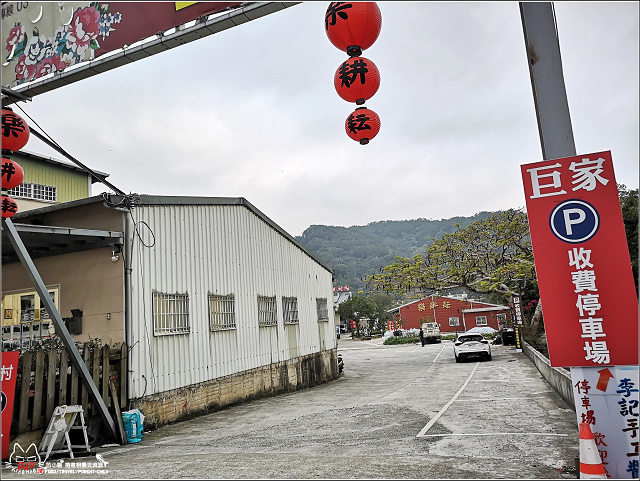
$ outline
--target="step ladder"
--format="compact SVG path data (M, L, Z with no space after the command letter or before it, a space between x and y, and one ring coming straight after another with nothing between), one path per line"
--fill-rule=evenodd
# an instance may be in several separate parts
M53 414L48 427L43 436L38 451L41 455L42 463L45 462L51 454L64 453L68 453L72 460L74 457L73 448L83 448L89 453L90 449L84 417L82 405L64 405L55 407ZM72 445L69 436L70 430L82 430L84 441L84 445ZM74 424L79 419L80 423L79 425Z

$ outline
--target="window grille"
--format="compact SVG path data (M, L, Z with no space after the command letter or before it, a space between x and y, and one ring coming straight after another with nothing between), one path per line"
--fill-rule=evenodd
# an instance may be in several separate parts
M57 202L57 187L53 186L48 186L40 184L22 182L22 184L12 189L8 190L8 195L18 198L25 198L48 201L53 202Z
M476 319L476 326L486 326L487 324L487 317L485 316L477 316Z
M260 327L273 326L277 326L277 312L276 297L258 296L258 313L259 325Z
M283 307L283 316L285 324L299 324L299 319L297 301L297 297L282 297Z
M328 316L327 299L325 298L318 298L316 299L317 311L318 321L328 321Z
M190 332L189 317L189 299L187 294L169 294L153 293L153 300L154 336L165 335L184 334Z
M506 320L506 314L502 313L496 315L496 319L500 322L504 323Z
M449 317L449 326L459 326L460 324L460 322L459 317Z
M210 325L212 331L235 329L236 327L235 314L235 298L233 294L228 295L209 295Z

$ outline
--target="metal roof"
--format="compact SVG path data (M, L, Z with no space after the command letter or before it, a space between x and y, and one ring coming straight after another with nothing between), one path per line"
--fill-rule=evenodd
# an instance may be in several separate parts
M102 194L100 195L16 213L11 219L19 233L25 232L25 236L21 236L27 250L33 258L32 250L42 257L81 250L87 250L106 246L112 243L123 243L123 233L119 232L95 231L89 230L47 226L35 226L30 224L29 220L43 214L89 204L100 202L107 208L118 208L125 205L128 200L134 209L136 205L160 205L164 206L189 205L231 205L242 206L248 209L280 234L299 248L325 269L333 274L333 269L304 247L294 238L248 201L244 198L216 197L160 196L131 194L127 199L118 195ZM5 228L2 230L2 264L18 261L17 256L10 242ZM21 225L20 220L25 221Z
M507 310L511 309L507 306L501 305L492 305L493 307L476 308L462 309L462 312L483 312L499 310Z
M397 311L404 307L414 304L418 302L430 300L437 298L445 298L453 300L462 301L470 303L475 303L487 305L496 307L482 308L475 308L463 309L464 312L472 312L484 310L490 311L491 310L496 310L497 308L501 308L508 309L508 307L502 305L498 305L490 303L467 298L463 299L454 296L440 295L433 295L420 299L398 306L392 308L386 311L392 313Z
M124 240L124 234L120 232L37 225L13 223L16 229L31 258L40 258L88 250L122 244ZM19 258L10 240L8 230L3 225L2 236L2 264L18 262Z
M86 170L79 167L73 164L61 160L46 156L33 152L22 149L14 154L38 161L42 161L69 169L78 171L90 176L90 175ZM110 174L95 170L93 171L105 177L108 177ZM91 175L91 180L92 184L100 181Z

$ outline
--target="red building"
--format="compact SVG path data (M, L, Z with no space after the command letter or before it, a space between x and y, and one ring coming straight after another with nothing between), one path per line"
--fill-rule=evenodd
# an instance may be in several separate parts
M491 327L496 330L506 325L512 325L510 307L450 296L431 296L389 310L397 322L397 326L406 329L419 328L423 322L437 322L440 326L441 333L451 333L467 331L475 327Z

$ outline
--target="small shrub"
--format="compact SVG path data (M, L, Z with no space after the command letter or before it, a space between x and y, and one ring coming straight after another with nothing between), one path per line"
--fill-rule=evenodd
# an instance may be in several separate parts
M399 337L393 336L386 339L383 344L386 345L409 344L416 343L420 342L419 341L419 337L418 336L408 337Z

